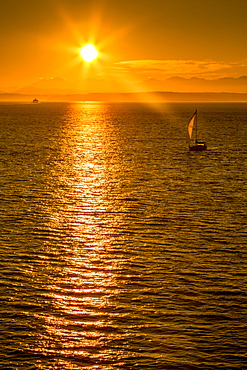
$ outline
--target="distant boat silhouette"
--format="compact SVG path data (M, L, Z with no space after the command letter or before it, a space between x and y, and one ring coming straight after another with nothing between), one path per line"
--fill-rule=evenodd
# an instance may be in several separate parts
M192 151L199 151L206 150L207 148L207 146L205 142L199 141L197 139L197 109L189 121L188 126L187 141L189 144L189 149ZM195 139L193 144L191 144L192 139L193 129L195 129Z
M38 103L38 99L35 98L33 101L33 103Z

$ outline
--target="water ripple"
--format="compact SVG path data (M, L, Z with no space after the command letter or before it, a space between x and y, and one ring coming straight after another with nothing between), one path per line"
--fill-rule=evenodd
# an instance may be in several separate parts
M244 369L246 361L246 204L246 111L247 105L201 105L202 133L210 145L205 153L188 153L183 143L185 135L185 123L190 115L191 105L180 104L152 106L140 104L65 104L16 105L1 105L0 196L0 255L1 259L0 284L0 304L1 336L0 367L7 369L77 369L85 368L105 370L122 369L181 369L185 370L210 369ZM232 128L231 123L234 116L234 124L241 132L240 136Z

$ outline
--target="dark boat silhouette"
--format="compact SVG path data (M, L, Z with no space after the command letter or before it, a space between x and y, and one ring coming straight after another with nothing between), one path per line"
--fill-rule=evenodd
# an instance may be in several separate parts
M198 141L197 136L197 109L189 121L188 125L187 140L188 144L189 142L189 150L194 151L200 151L208 149L206 143L202 141ZM192 139L193 133L193 129L195 133L195 138L194 140Z

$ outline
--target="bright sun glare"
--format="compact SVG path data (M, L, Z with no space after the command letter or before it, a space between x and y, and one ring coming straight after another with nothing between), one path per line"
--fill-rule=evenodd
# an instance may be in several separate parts
M84 61L88 62L89 63L96 59L98 55L98 52L94 45L90 44L88 44L81 48L80 53L80 54Z

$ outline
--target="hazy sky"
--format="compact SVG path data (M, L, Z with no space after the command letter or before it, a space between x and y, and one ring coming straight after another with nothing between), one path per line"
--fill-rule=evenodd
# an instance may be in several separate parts
M164 79L174 75L188 77L194 76L209 78L247 75L247 57L246 53L247 35L247 1L239 0L93 0L7 0L0 3L0 43L1 47L0 70L0 87L24 85L34 81L39 78L50 78L59 77L79 80L85 77L103 76L109 78L118 77L141 80L150 77ZM98 47L100 54L98 61L87 67L79 56L79 48L90 41Z

